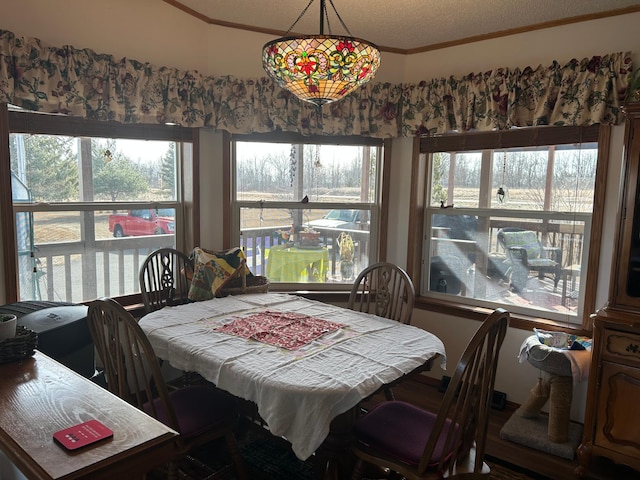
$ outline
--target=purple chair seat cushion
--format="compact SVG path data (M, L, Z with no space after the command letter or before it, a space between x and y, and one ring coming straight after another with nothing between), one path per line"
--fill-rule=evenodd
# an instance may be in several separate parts
M170 392L170 397L179 425L179 432L185 438L193 437L210 428L228 421L236 413L236 405L232 396L215 388L204 386L188 386ZM155 399L154 403L157 413L157 419L163 423L169 425L168 417L160 399ZM146 413L151 414L151 406L147 404L143 407Z
M436 420L436 414L421 409L403 401L388 401L380 404L365 415L359 418L355 427L356 436L359 441L373 448L383 454L397 459L407 464L417 466L419 463ZM432 467L437 465L443 455L447 457L451 455L451 451L443 452L444 439L452 422L447 420L428 465Z

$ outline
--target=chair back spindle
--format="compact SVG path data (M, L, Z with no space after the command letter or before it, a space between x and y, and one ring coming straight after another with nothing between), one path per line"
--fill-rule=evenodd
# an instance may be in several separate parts
M441 457L437 470L452 474L456 465L463 460L468 459L471 448L475 449L473 472L481 472L485 451L488 422L493 396L498 359L501 346L505 337L510 315L503 309L497 309L485 320L467 346L449 383L439 411L435 426L420 463L419 471L426 471L437 442L444 440L444 449L451 452L451 458ZM449 430L446 436L441 435L447 423L458 427Z
M370 313L386 318L392 319L405 324L410 324L414 304L415 292L413 284L407 273L401 268L391 263L385 262L381 262L370 265L359 274L354 283L349 298L348 308L352 310Z
M139 282L145 309L147 313L164 307L168 305L176 305L188 302L188 296L194 269L192 260L184 253L172 248L161 248L151 253L142 264L139 274Z

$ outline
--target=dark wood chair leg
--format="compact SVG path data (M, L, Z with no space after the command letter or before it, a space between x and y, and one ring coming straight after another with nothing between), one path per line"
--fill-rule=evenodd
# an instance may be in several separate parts
M395 400L395 399L392 389L387 387L388 388L384 388L384 393L386 400L391 401Z

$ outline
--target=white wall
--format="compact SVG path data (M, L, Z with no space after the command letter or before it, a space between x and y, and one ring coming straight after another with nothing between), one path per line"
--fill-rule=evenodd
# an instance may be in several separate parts
M640 31L637 26L640 21L640 11L631 14L541 30L478 42L411 56L411 61L406 63L404 81L411 82L443 76L457 76L488 71L498 67L522 68L529 66L533 68L540 66L547 67L555 60L563 64L574 58L578 59L615 52L631 51L634 65L640 66Z
M222 149L223 135L211 129L200 129L200 179L208 179L200 184L200 206L201 210L200 221L201 233L201 247L211 249L222 249L223 243L222 215L224 177L221 174L223 166Z
M263 76L260 53L261 46L272 37L208 25L181 12L158 0L67 0L60 2L45 0L0 0L0 27L20 35L36 37L47 43L57 46L68 44L78 48L90 48L98 52L183 69L195 69L204 74L249 77ZM408 57L382 52L382 63L376 81L415 82L441 76L456 76L502 67L549 66L554 59L562 64L569 60L622 51L632 51L635 65L640 65L640 13L626 15L537 31L419 54ZM388 236L390 260L402 264L406 262L412 140L403 138L393 143L390 202L391 212ZM201 145L202 245L221 247L222 233L218 227L221 223L222 192L220 134L204 130ZM597 306L602 306L606 300L619 188L623 127L614 127L608 182L608 194L605 205L596 207L606 210L603 238ZM535 383L538 372L528 364L519 364L516 357L521 343L532 332L510 329L504 346L496 388L508 394L508 400L522 403ZM447 348L450 372L478 323L418 310L414 322L442 338ZM584 411L585 385L579 385L574 392L573 418L581 421ZM444 373L437 367L431 374L438 378Z

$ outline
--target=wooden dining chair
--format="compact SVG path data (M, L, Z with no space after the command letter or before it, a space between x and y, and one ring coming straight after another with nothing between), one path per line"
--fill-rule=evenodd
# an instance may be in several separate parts
M404 324L410 324L414 305L415 291L411 278L403 269L394 264L386 262L379 262L369 266L360 272L352 287L348 303L348 308L357 311L370 313L398 321Z
M347 307L352 310L369 313L397 321L404 324L410 324L414 305L415 293L414 287L410 277L403 269L394 264L386 262L379 262L369 266L360 272L352 287ZM394 400L393 393L391 387L384 387L383 391L387 400Z
M154 311L169 305L176 305L188 302L188 296L194 269L192 260L185 254L173 248L161 248L149 254L142 264L139 273L139 283L143 301L146 312Z
M136 320L118 303L111 299L100 299L90 303L87 316L90 331L97 351L104 365L104 371L108 390L178 432L175 458L168 460L168 478L176 479L178 475L178 464L194 448L221 438L225 439L239 478L246 479L246 474L234 432L239 416L236 407L236 399L227 393L212 386L204 385L191 386L169 391L162 374L160 364L148 339Z
M352 476L352 480L361 479L364 463L388 468L409 480L453 478L459 476L470 478L488 475L490 470L484 459L488 422L500 349L504 339L510 316L505 309L496 309L484 321L468 344L449 383L438 412L431 412L402 401L383 401L365 415L358 418L354 429L355 441L353 450L357 460Z

